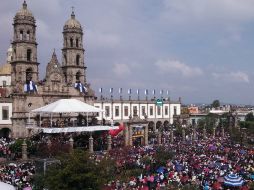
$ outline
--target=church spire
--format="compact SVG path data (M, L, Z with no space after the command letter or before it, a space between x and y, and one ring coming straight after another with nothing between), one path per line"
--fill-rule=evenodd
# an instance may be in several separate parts
M75 19L74 7L72 5L72 11L71 18L74 19Z
M23 5L23 9L27 9L27 5L26 0L24 0Z

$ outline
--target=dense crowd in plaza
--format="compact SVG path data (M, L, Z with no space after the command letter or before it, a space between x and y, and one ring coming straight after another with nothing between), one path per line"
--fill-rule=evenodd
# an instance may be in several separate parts
M225 186L224 180L226 176L230 174L239 176L237 177L245 182L243 184L239 189L249 189L249 182L252 182L254 178L254 150L249 148L243 147L238 144L234 144L227 138L219 138L217 139L209 139L200 141L186 142L184 143L180 141L173 144L164 144L163 147L166 151L171 152L175 155L173 159L167 161L166 165L154 167L156 165L154 157L157 149L157 145L153 145L142 147L137 147L129 149L127 154L125 149L111 151L111 154L117 161L118 166L120 170L126 168L141 168L143 172L138 176L134 176L125 184L118 179L110 183L104 188L109 190L114 189L135 189L139 190L158 189L167 189L171 187L182 187L186 185L193 185L202 189L208 190L211 189L217 190L224 189L234 189L234 187Z
M179 137L175 137L173 145L169 140L165 140L162 145L158 145L155 139L150 139L149 146L135 146L131 148L123 148L124 140L122 135L113 138L113 148L110 152L109 156L113 158L116 162L117 170L118 173L128 169L140 169L140 173L131 177L127 181L123 181L117 178L113 181L108 182L105 186L104 190L123 190L127 189L138 190L151 190L176 188L180 188L184 186L191 185L201 189L210 190L231 189L233 188L225 185L225 177L230 174L236 174L244 183L237 189L246 190L250 189L250 184L254 179L254 149L245 147L232 142L229 137L211 138L201 139L194 141L189 140L183 141ZM14 164L9 162L0 166L0 181L14 185L18 189L32 186L32 177L35 172L35 166L31 163ZM155 158L156 152L159 148L172 154L172 159L168 159L164 165L158 165ZM12 142L2 138L0 142L1 157L6 157L6 154L10 154L9 146ZM94 158L97 162L107 154L97 154ZM54 136L52 143L57 140ZM41 141L48 141L42 138Z
M23 163L17 164L12 163L3 165L0 166L0 181L10 184L17 188L19 190L26 189L24 188L29 189L31 186L31 178L35 173L35 167L32 163L28 162L27 163Z

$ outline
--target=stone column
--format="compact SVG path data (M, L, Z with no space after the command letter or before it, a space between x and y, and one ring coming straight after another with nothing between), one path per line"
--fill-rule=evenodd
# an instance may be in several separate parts
M222 127L222 135L223 139L225 135L224 128L225 127Z
M216 129L217 128L213 127L213 138L215 138L216 134Z
M203 139L206 139L206 128L203 128Z
M158 132L157 137L158 145L161 145L162 143L162 136L161 132Z
M173 129L171 127L170 136L170 142L173 143L174 141L174 136Z
M93 139L92 134L90 134L89 143L89 152L92 153L94 152L93 145Z
M72 137L69 139L70 151L73 151L74 145L74 141Z
M193 132L193 139L194 141L198 139L197 138L196 129L194 127Z
M22 144L22 160L27 160L28 156L27 158L27 145L25 139Z
M109 152L112 148L112 140L111 135L108 135L107 138L108 144L107 149Z
M182 140L185 141L186 134L185 133L185 129L183 127L182 132Z
M144 135L144 144L145 146L148 145L148 125L145 126Z
M133 131L132 126L129 126L129 146L133 146L133 141L132 137L133 135Z
M129 127L126 123L124 131L125 145L126 146L130 145L129 144Z

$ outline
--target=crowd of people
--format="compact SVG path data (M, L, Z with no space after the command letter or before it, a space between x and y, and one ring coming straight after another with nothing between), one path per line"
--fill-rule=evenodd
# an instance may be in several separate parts
M11 157L11 152L10 147L9 147L12 142L13 141L11 141L6 138L0 138L0 158L5 160L6 159L10 159Z
M185 142L179 141L172 144L169 143L163 144L163 148L166 152L170 152L174 155L172 159L168 159L165 165L159 166L156 164L155 155L159 145L140 146L132 148L126 151L126 149L119 149L111 152L111 156L117 161L118 170L129 168L140 168L143 172L136 176L132 176L127 183L116 179L105 186L105 189L110 190L116 189L120 190L127 189L145 190L156 189L168 189L171 187L178 187L189 186L207 190L211 189L216 190L237 188L224 185L225 177L230 174L234 174L244 181L244 182L239 189L250 189L249 185L254 179L254 149L245 147L233 143L229 138L225 137L226 138L208 138L205 140L199 141Z
M13 185L17 190L29 189L30 187L30 190L32 185L31 182L31 178L35 173L35 165L30 162L25 162L27 163L22 163L18 164L12 163L0 165L0 181L4 182L5 183Z
M135 145L134 147L124 147L124 137L120 135L112 139L112 145L113 149L107 154L101 154L95 155L94 160L99 161L106 155L116 160L117 174L131 169L135 169L140 172L127 180L123 180L117 177L112 181L105 185L105 190L152 190L181 188L185 186L189 186L194 188L209 190L214 190L231 189L233 188L225 185L225 177L230 174L234 174L244 181L241 186L236 188L243 190L250 190L250 184L254 179L254 151L253 147L248 147L232 142L229 136L213 138L209 136L206 138L199 138L199 140L190 140L182 141L180 137L175 137L174 143L170 143L170 140L162 140L162 144L159 145L156 138L150 139L148 146ZM31 162L18 164L9 162L5 164L0 165L0 181L14 185L18 190L32 186L32 177L35 173L35 167ZM1 157L8 157L7 155L11 154L9 146L12 142L2 138L0 141L0 151ZM171 157L162 164L158 165L158 150L161 149L166 153L170 153ZM69 136L58 136L50 138L53 145L57 141L68 143ZM44 137L39 140L48 144L49 140Z

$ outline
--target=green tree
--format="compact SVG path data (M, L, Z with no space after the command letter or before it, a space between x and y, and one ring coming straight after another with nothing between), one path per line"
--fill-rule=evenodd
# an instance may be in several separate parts
M112 160L106 158L101 162L97 163L92 159L90 158L90 154L86 152L78 150L76 150L70 154L66 154L59 157L60 163L62 164L55 164L49 167L47 171L45 176L41 175L35 177L36 190L42 187L52 190L77 190L82 189L87 190L91 189L94 190L101 189L104 184L114 177L114 165Z
M249 121L253 122L254 120L254 116L252 112L248 113L245 117L245 121Z
M216 108L220 107L220 101L218 100L214 100L211 105L211 107Z

